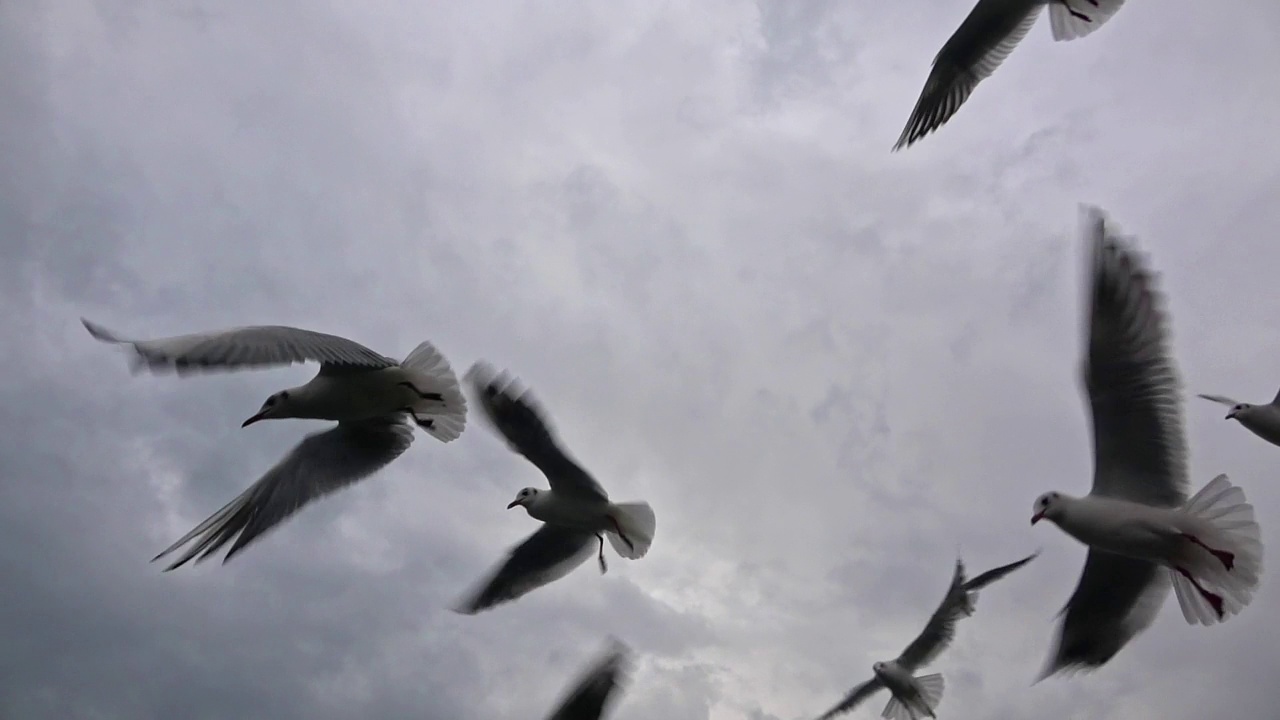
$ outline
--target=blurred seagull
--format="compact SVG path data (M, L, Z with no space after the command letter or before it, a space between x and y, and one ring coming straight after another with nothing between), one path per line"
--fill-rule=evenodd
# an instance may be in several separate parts
M267 419L300 418L338 421L334 428L307 436L247 490L152 560L159 560L194 539L194 546L165 570L175 569L199 555L198 563L235 538L224 563L309 502L368 477L401 455L415 439L407 418L434 438L446 443L459 437L465 426L467 404L458 382L446 359L428 342L421 343L400 363L345 338L284 326L256 326L142 341L124 339L82 317L86 329L99 341L130 346L134 354L130 368L136 373L145 368L157 373L171 370L182 376L195 372L255 368L312 361L321 363L318 374L305 385L280 391L267 398L257 413L243 422L242 427Z
M604 711L624 681L630 654L629 649L619 641L612 640L610 649L584 673L572 690L546 720L598 720L604 716Z
M1224 419L1234 419L1259 437L1275 445L1280 445L1280 392L1269 404L1257 405L1240 402L1223 396L1200 394L1199 397L1232 407Z
M958 558L951 583L941 603L930 618L924 629L895 660L873 663L873 678L853 688L840 703L823 714L819 720L828 720L853 709L881 689L887 689L893 694L881 715L890 720L917 720L924 717L934 717L944 689L944 680L941 674L913 677L912 673L930 663L952 642L955 632L955 624L971 605L967 592L963 562Z
M950 119L982 80L990 76L1031 29L1045 4L1049 6L1052 33L1055 40L1070 40L1085 36L1098 28L1120 9L1125 0L979 0L957 30L948 40L934 59L932 68L921 94L903 131L893 149L897 150L909 146L940 127Z
M1052 491L1036 499L1031 524L1046 518L1090 548L1077 588L1066 605L1055 648L1039 680L1063 670L1091 670L1102 666L1154 620L1172 582L1185 619L1189 624L1212 624L1237 613L1250 602L1262 568L1262 547L1253 509L1241 491L1220 474L1188 501L1186 452L1178 377L1169 350L1163 300L1143 255L1137 252L1130 239L1113 234L1101 209L1084 207L1091 259L1087 291L1087 349L1082 376L1092 413L1095 470L1091 492L1080 499Z
M602 486L560 448L552 430L530 393L518 387L517 381L505 371L500 373L487 363L477 362L465 376L479 398L484 414L508 442L509 446L539 468L549 481L550 490L527 487L519 491L507 509L523 506L529 515L545 524L522 543L511 550L507 558L475 594L455 609L469 615L518 597L562 577L586 560L592 552L592 539L599 542L598 558L601 574L607 570L603 552L605 535L619 555L632 560L646 555L655 531L655 515L647 502L612 504Z

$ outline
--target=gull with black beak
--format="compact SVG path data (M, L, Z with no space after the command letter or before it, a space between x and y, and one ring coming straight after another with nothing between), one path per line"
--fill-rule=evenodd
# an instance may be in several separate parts
M599 483L562 449L533 397L508 372L499 372L485 362L476 362L465 377L478 397L484 414L513 450L526 458L546 476L551 489L525 487L506 508L524 507L529 515L545 524L517 547L477 591L455 610L470 615L504 602L510 601L566 575L589 557L597 540L600 572L605 573L604 542L606 535L617 554L635 560L647 554L655 532L655 515L646 502L612 503Z
M1244 492L1220 474L1188 501L1186 451L1178 375L1168 347L1167 318L1155 278L1130 238L1115 234L1101 210L1085 207L1086 240L1090 254L1086 293L1084 386L1091 411L1094 445L1094 474L1091 492L1082 498L1049 491L1035 500L1031 524L1046 519L1089 547L1084 570L1063 612L1056 645L1040 680L1062 670L1093 670L1105 664L1129 641L1153 622L1172 584L1186 622L1209 625L1227 619L1249 605L1263 567L1260 531Z
M967 589L963 562L957 559L952 580L942 601L928 621L925 628L895 660L875 662L872 667L874 677L852 689L841 702L820 716L819 720L827 720L852 710L881 689L888 689L892 695L881 716L891 720L918 720L925 717L934 718L944 690L944 678L940 673L913 677L914 672L934 661L954 639L956 622L964 615L972 612L972 600Z
M893 149L897 150L909 146L944 125L967 100L980 82L991 75L1028 33L1044 7L1048 5L1053 38L1058 41L1080 38L1097 29L1119 10L1125 0L979 0L957 30L947 41L934 59L932 69L909 119Z
M298 418L338 421L334 428L309 435L244 492L152 560L159 560L194 539L193 546L165 570L175 569L199 555L198 563L235 538L224 563L311 501L355 483L375 473L405 452L414 439L413 424L446 444L460 436L465 426L468 405L449 363L430 342L422 342L400 363L353 341L327 334L285 326L255 326L142 341L124 339L85 319L81 320L93 337L105 342L129 346L133 350L132 370L173 371L182 376L195 372L280 366L309 361L321 363L318 374L306 384L274 393L241 427L269 419Z
M1280 445L1280 392L1270 403L1258 405L1240 402L1224 396L1200 394L1199 397L1231 407L1224 419L1233 419L1259 437L1275 445Z

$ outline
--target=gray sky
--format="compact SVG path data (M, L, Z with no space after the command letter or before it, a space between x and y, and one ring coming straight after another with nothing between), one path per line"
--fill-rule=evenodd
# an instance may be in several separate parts
M1082 41L1055 44L1043 22L944 129L903 153L889 153L940 46L969 10L969 0L765 0L362 3L14 0L0 4L0 278L6 350L0 354L0 716L16 718L316 720L540 718L613 633L636 649L637 669L615 717L789 720L820 713L910 640L941 597L958 551L975 573L1043 546L1042 558L988 590L935 668L948 678L940 713L949 720L1178 720L1270 714L1280 656L1280 591L1269 575L1244 614L1216 628L1188 627L1171 600L1153 627L1096 674L1031 684L1083 562L1084 548L1051 526L1028 527L1032 501L1044 490L1087 491L1091 470L1088 424L1078 382L1082 275L1077 202L1099 203L1150 252L1170 298L1176 352L1187 389L1267 402L1280 386L1280 296L1273 292L1279 206L1280 6L1270 0L1130 2L1104 29ZM306 380L313 367L192 378L129 376L123 357L85 334L79 315L143 338L251 323L286 323L349 336L396 357L430 338L462 373L478 357L512 369L537 392L566 444L618 500L648 499L659 517L654 549L641 561L612 560L604 578L590 564L513 604L473 618L446 609L537 523L503 508L518 488L544 481L479 421L447 447L424 437L384 473L304 511L237 559L164 574L147 560L243 489L316 423L290 421L238 428L270 392ZM1278 452L1223 417L1223 408L1194 398L1186 405L1194 487L1226 471L1258 507L1266 544L1280 548ZM884 697L854 715L877 717Z

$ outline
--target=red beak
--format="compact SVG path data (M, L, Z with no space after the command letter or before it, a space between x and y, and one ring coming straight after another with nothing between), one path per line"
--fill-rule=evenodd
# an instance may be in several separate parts
M263 413L259 413L254 415L249 418L242 423L242 428L246 427L263 419L264 419Z
M1042 511L1034 514L1030 521L1031 525L1035 525L1038 522L1045 517L1045 513Z

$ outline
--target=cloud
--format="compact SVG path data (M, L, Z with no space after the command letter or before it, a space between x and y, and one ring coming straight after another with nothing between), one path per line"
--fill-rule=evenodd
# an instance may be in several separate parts
M0 715L27 718L522 718L546 712L610 633L632 645L639 664L615 717L798 719L822 711L914 636L943 591L957 552L977 570L1044 548L1042 558L986 591L937 669L949 679L942 711L952 718L1201 718L1208 712L1262 716L1280 643L1266 620L1280 605L1266 578L1252 608L1220 628L1191 628L1171 609L1098 675L1030 684L1082 565L1083 549L1060 533L1026 526L1031 501L1044 490L1084 491L1091 473L1090 434L1078 381L1081 261L1076 203L1099 203L1151 253L1169 296L1178 361L1189 390L1263 400L1275 394L1272 283L1277 101L1270 88L1280 10L1265 2L1133 4L1089 39L1058 44L1039 26L945 128L905 153L889 153L935 53L969 8L951 3L515 3L179 3L38 0L0 5L0 292L6 304L0 390L0 569L13 598L0 612ZM475 418L460 440L445 446L424 437L387 470L300 513L241 556L164 574L147 560L251 483L318 422L237 427L272 391L304 381L311 368L179 378L129 375L123 357L84 334L80 315L143 338L251 323L286 323L345 335L395 357L430 338L460 372L480 357L512 370L538 394L567 446L617 499L648 499L659 519L651 555L599 574L589 565L514 604L473 618L447 609L536 523L503 508L515 489L544 480ZM1268 545L1277 542L1265 509L1279 504L1266 444L1192 400L1186 407L1195 487L1227 471L1257 505Z

